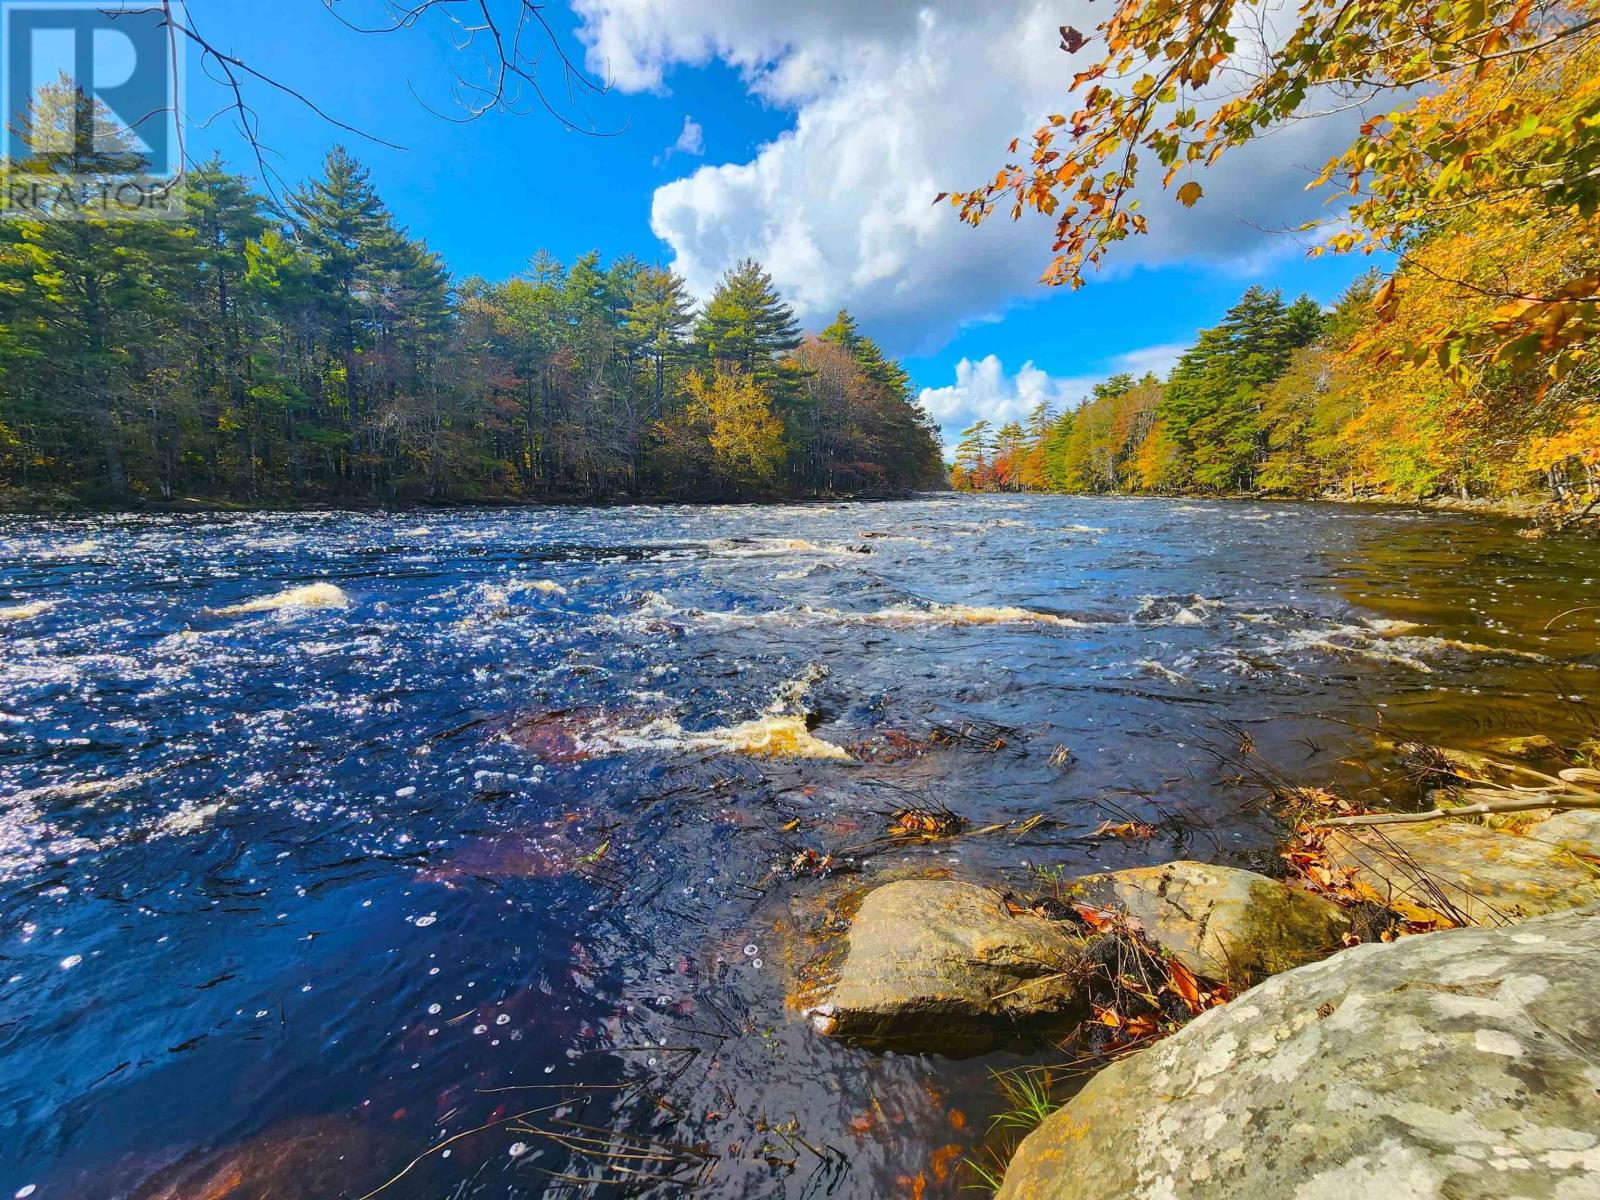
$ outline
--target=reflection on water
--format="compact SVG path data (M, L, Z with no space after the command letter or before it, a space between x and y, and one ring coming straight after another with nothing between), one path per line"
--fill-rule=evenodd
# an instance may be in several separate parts
M963 1062L871 1056L817 1038L784 1005L794 969L841 894L887 872L947 872L1027 886L1031 866L1104 869L1190 856L1271 868L1272 821L1222 777L1207 747L1223 720L1247 726L1261 752L1289 771L1361 782L1358 759L1377 739L1419 736L1464 745L1510 732L1593 736L1597 614L1573 612L1600 591L1600 547L1578 542L1526 543L1495 522L1377 509L982 497L886 505L5 520L0 529L0 1125L0 1196L117 1197L357 1196L399 1174L389 1197L613 1194L866 1197L955 1195L996 1101L986 1075L1014 1055ZM922 843L886 838L887 816L914 801L946 805L975 829L1045 815L1026 832ZM1107 820L1155 824L1152 840L1095 837Z

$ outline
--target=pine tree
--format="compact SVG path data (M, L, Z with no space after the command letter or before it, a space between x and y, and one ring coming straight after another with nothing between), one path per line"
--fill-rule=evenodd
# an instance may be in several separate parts
M779 356L800 346L800 330L792 310L775 289L770 276L756 261L747 259L727 272L705 306L696 328L695 341L702 353L715 364L738 367L764 386L777 381Z
M130 496L130 456L161 458L161 406L149 402L162 383L175 345L164 335L183 328L172 321L174 290L191 230L165 221L87 218L6 221L0 238L0 327L7 329L10 359L28 361L28 371L17 380L12 435L44 452L95 446L97 485L114 500ZM32 139L32 132L47 126L83 130L116 127L100 105L68 84L44 87L18 121L18 136L31 144L58 145L58 138ZM15 165L21 173L40 175L67 174L86 168L137 173L144 165L130 137L119 133L115 144L85 153L77 138L70 152L46 152ZM171 475L160 472L158 485L165 492Z
M686 339L693 317L693 305L682 277L667 269L645 267L635 276L622 317L629 335L650 367L653 385L650 412L653 419L660 419L663 410L669 364L681 359L686 349Z
M1203 331L1196 345L1181 358L1170 379L1162 411L1169 433L1182 449L1180 473L1203 487L1220 490L1246 490L1254 485L1255 474L1267 451L1261 419L1262 391L1284 372L1295 349L1313 339L1321 318L1313 302L1303 298L1292 307L1285 306L1280 293L1252 285L1216 327Z
M201 413L208 426L232 429L235 439L233 476L237 493L248 500L257 495L257 466L261 413L250 391L250 364L246 345L251 336L249 298L242 295L249 268L249 247L268 232L264 197L253 190L245 179L228 173L217 156L190 173L186 197L187 221L195 233L187 269L188 300L202 321L194 330L195 365L207 400Z

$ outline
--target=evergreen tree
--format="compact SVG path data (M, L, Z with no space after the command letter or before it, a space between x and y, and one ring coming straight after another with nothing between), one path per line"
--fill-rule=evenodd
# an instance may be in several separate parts
M1202 487L1221 490L1247 490L1254 485L1255 474L1266 452L1261 418L1262 390L1284 372L1294 351L1314 339L1321 320L1313 302L1303 298L1292 307L1284 305L1280 293L1252 285L1216 327L1203 331L1196 345L1181 358L1170 378L1162 411L1169 432L1181 448L1181 472Z
M651 417L659 420L663 411L669 365L681 359L685 351L687 334L691 324L693 306L684 280L670 270L644 267L634 278L622 317L629 335L650 367L652 386Z
M704 308L695 331L696 344L707 358L718 365L738 367L762 385L772 385L778 378L778 357L798 347L802 337L792 309L775 290L771 278L756 261L747 259L726 273Z

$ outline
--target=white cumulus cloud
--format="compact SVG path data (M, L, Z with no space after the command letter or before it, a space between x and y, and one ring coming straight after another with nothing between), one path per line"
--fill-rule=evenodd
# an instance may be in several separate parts
M1118 354L1106 360L1098 373L1055 377L1028 361L1013 375L1007 373L1001 360L994 353L975 361L964 357L957 363L953 385L923 389L918 400L939 425L948 456L960 439L960 433L981 418L997 427L1011 421L1022 421L1042 401L1060 413L1074 407L1092 392L1094 385L1115 374L1126 372L1140 377L1148 372L1163 378L1187 347L1176 344L1162 344Z
M708 164L657 189L651 222L695 292L705 296L726 267L749 255L762 261L808 323L816 325L845 303L897 353L929 353L964 324L1003 312L1014 300L1035 295L1051 238L1046 220L996 221L974 231L932 197L992 177L1010 138L1033 130L1045 115L1071 103L1065 90L1076 61L1059 51L1058 25L1092 28L1105 12L1087 0L639 0L574 0L593 65L626 91L663 91L671 68L722 60L740 71L751 94L792 111L792 126L743 162ZM1124 266L1192 259L1223 263L1260 255L1268 233L1318 211L1302 191L1306 166L1319 166L1342 139L1323 122L1304 121L1233 157L1204 177L1207 200L1189 212L1161 196L1150 203L1153 235L1118 246L1114 259Z
M939 425L947 450L955 445L961 431L980 419L988 419L995 427L1014 420L1021 421L1041 400L1060 410L1076 400L1075 380L1054 378L1030 362L1025 362L1015 375L1008 375L1000 359L992 353L976 361L964 357L957 365L955 383L949 386L923 389L918 400Z

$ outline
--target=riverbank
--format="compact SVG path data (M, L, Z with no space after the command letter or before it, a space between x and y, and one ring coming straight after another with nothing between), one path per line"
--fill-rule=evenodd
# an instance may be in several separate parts
M935 491L883 491L747 494L688 496L673 493L598 496L573 493L539 498L503 497L380 500L362 497L270 498L250 502L227 498L186 497L168 501L141 498L136 501L91 503L65 494L25 493L0 488L0 515L61 517L126 514L170 515L174 514L344 512L398 512L472 510L488 511L545 508L609 508L642 505L776 505L845 502L897 502L948 494Z
M343 512L416 512L462 510L497 510L678 505L801 505L819 503L894 503L940 496L971 494L952 491L886 491L686 497L667 493L598 497L575 494L538 498L494 497L381 501L358 497L301 499L275 498L248 502L225 498L190 497L167 501L143 499L136 503L90 503L64 495L21 494L0 489L0 514L62 517L125 514L175 515L179 514ZM1533 532L1555 527L1559 514L1551 504L1519 498L1498 499L1443 497L1412 499L1332 493L1312 496L1188 493L1168 495L1113 493L1099 499L1157 499L1186 503L1335 504L1344 507L1443 512L1526 521ZM1585 532L1600 532L1599 513L1566 527ZM975 493L998 495L1018 495L1039 493Z
M1408 745L1428 811L1364 811L1335 793L1276 783L1275 802L1290 826L1285 879L1186 861L1061 881L1033 894L946 879L898 880L870 890L854 909L844 947L826 952L828 978L804 1013L821 1033L873 1049L963 1055L1040 1039L1070 1054L1055 1076L1090 1080L1052 1114L1052 1073L1035 1070L1007 1090L1025 1101L1005 1122L1028 1135L968 1165L1006 1200L1079 1200L1085 1178L1121 1197L1148 1198L1302 1197L1360 1180L1390 1194L1472 1196L1587 1196L1600 1156L1589 1055L1576 1044L1600 1039L1600 1010L1588 981L1587 960L1600 941L1600 737L1572 747L1536 736L1501 739L1493 754ZM1437 1079L1471 1080L1468 1118L1456 1090L1440 1095ZM1537 1078L1537 1103L1527 1103L1527 1079ZM1559 1015L1562 1041L1545 1034Z
M1574 531L1600 533L1600 496L1588 503L1560 504L1548 499L1533 499L1522 495L1497 498L1442 496L1414 498L1332 491L1316 494L1184 492L1168 493L1124 492L1092 494L1103 499L1158 499L1184 503L1336 504L1341 506L1467 514L1524 521L1536 537L1541 532ZM959 493L981 495L1074 495L1078 493L980 492Z

